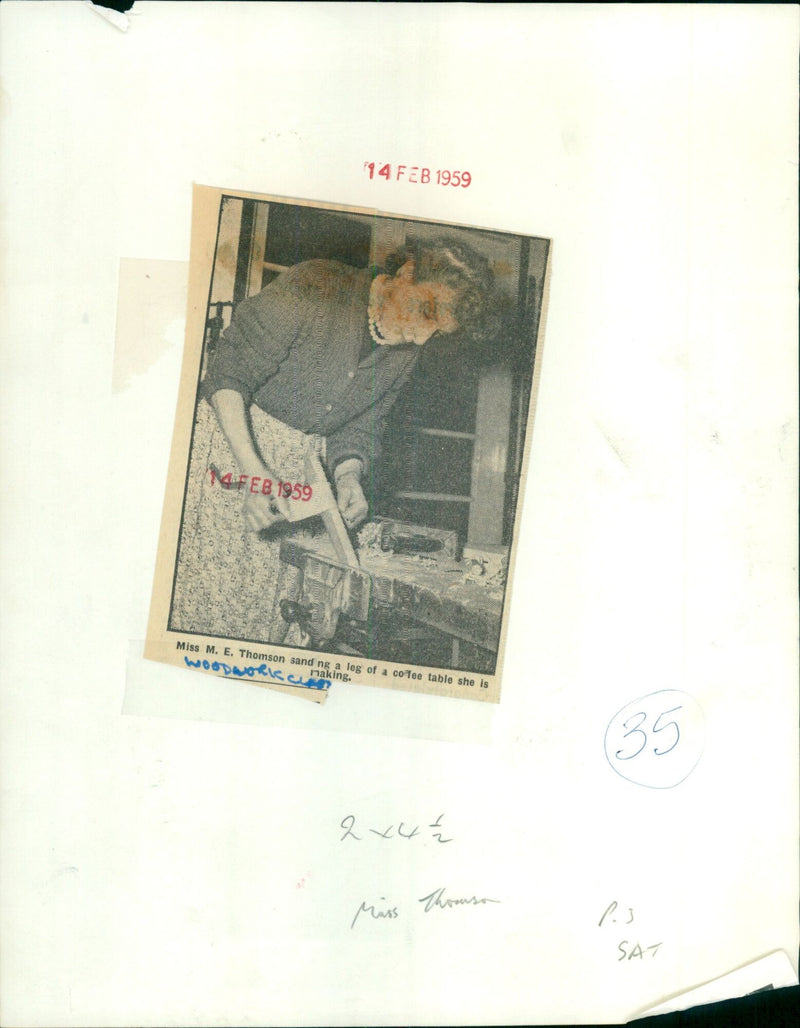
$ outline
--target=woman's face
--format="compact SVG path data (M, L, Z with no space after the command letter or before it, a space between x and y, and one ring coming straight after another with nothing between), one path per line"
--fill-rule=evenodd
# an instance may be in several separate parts
M376 277L371 286L368 310L370 332L375 342L381 345L398 345L408 343L423 345L436 331L445 334L454 332L459 326L454 314L458 294L452 287L438 281L413 282L414 264L408 260L391 279L384 274Z

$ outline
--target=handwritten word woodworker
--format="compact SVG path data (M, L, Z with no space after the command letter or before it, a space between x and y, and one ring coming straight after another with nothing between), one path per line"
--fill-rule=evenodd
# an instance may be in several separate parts
M492 330L493 280L487 260L459 241L441 240L407 247L389 257L381 274L332 261L312 260L287 269L259 293L238 304L230 327L222 336L200 390L169 629L266 642L285 642L287 629L277 609L283 574L273 530L286 517L286 500L279 496L212 488L207 468L233 468L252 478L302 482L305 457L310 451L324 458L344 521L351 529L364 520L375 497L363 492L379 454L384 420L410 376L421 348L439 335L455 333L481 341Z

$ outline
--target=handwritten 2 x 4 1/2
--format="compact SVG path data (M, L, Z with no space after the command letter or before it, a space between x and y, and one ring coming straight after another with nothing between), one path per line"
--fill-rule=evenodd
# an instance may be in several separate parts
M479 898L474 895L467 898L453 898L445 896L445 887L439 887L428 895L418 899L418 903L424 904L423 912L427 914L436 909L449 909L466 906L470 907L483 906L487 904L500 904L502 900L486 897ZM376 909L375 905L362 901L351 923L350 928L354 928L359 917L363 913L369 913L371 920L393 920L399 918L400 914L396 906L392 906L385 909ZM381 901L385 902L385 897L380 897Z
M371 833L385 839L398 838L410 839L416 837L420 837L419 824L410 831L404 831L405 823L401 821L397 827L397 834L392 836L393 824L383 831L372 828L366 829ZM339 828L346 829L340 840L341 841L349 837L361 842L364 838L354 832L355 819L354 815L348 815L341 820ZM448 838L443 838L440 830L431 834L441 843L447 843L454 840ZM440 828L444 814L440 814L433 824L426 826L431 829Z

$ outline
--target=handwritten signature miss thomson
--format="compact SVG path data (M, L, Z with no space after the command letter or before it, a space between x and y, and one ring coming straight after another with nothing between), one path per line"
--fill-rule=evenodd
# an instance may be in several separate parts
M436 909L447 909L460 906L477 906L489 903L500 903L500 900L486 897L479 898L474 895L468 898L457 898L445 897L445 887L440 887L424 897L418 899L417 903L424 904L423 912L428 913ZM373 904L367 904L366 901L362 901L354 917L350 927L354 928L361 914L369 914L371 919L378 920L393 920L401 916L396 906L378 908ZM380 898L385 901L385 897Z

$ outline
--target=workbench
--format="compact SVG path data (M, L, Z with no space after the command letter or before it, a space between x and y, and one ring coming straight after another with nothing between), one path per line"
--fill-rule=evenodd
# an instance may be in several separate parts
M439 562L417 556L405 556L364 547L358 554L361 572L369 577L368 618L388 615L434 629L448 638L450 643L447 667L494 673L500 635L504 585L474 579L470 575L470 564L451 560ZM287 537L281 541L280 558L288 564L303 569L309 556L337 565L333 544L325 535L312 538ZM378 659L389 659L374 651L370 655Z

